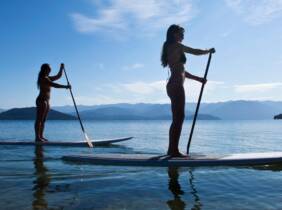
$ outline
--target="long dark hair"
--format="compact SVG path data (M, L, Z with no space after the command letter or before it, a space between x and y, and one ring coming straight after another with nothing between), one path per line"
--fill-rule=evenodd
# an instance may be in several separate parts
M169 44L177 43L176 42L174 35L175 33L179 33L180 32L184 33L184 28L183 28L178 25L172 24L174 25L170 25L167 31L166 38L166 40L163 45L162 49L161 58L161 63L163 67L166 67L168 65L167 54L167 48ZM186 62L186 58L183 52L183 55L181 56L181 60L184 64Z
M38 89L40 88L40 84L43 77L47 75L50 70L50 68L49 64L45 63L41 65L41 67L40 71L38 75L37 84Z

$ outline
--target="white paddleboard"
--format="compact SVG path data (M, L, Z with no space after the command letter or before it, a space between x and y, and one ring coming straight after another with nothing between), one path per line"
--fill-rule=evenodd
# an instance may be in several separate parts
M190 155L189 157L181 158L171 158L166 155L158 156L154 155L138 154L108 154L86 155L76 155L64 156L61 158L65 161L69 161L78 163L91 164L102 165L135 166L156 166L160 167L175 166L189 167L206 166L233 166L256 165L262 165L275 164L282 163L282 152L269 152L267 153L248 153L225 155L219 156L197 155Z
M88 145L86 141L54 141L50 140L50 141L42 143L43 142L27 141L0 141L0 145L15 145L24 146L33 145L52 146L59 146L78 147L88 147ZM125 137L123 138L108 139L96 140L92 140L92 144L95 146L106 146L115 143L126 141L131 139L134 137Z

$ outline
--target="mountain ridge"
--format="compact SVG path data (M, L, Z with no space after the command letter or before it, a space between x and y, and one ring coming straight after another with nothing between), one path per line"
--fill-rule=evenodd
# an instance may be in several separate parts
M81 118L87 120L171 120L172 116L170 111L167 106L159 106L155 107L152 107L152 109L143 110L139 110L129 109L117 107L105 107L99 108L92 110L82 111L80 114ZM221 120L218 117L206 114L199 114L198 117L199 120ZM184 118L190 120L194 116L190 113L186 114L186 118Z
M202 103L199 112L198 119L215 120L221 119L222 120L261 120L272 119L278 113L282 113L282 102L278 101L258 101L236 100L232 101L209 103ZM109 104L88 106L86 105L78 105L78 109L82 119L87 120L171 120L171 108L170 104L163 104L141 103L134 104L126 103L120 103L118 104ZM52 109L63 113L72 115L73 117L76 116L74 106L58 106L52 107ZM186 119L191 119L195 111L196 103L186 103Z
M259 101L237 100L222 102L205 103L201 103L199 115L210 115L219 118L223 120L261 120L272 119L275 114L282 112L282 101ZM103 108L108 108L112 107L113 109L118 108L126 108L130 112L135 112L135 115L144 115L147 111L147 114L152 115L156 115L156 113L163 112L163 115L170 115L171 111L170 104L157 104L139 103L135 104L123 103L118 104L95 105L91 106L78 106L79 111L85 116L87 112L91 113L98 109ZM196 103L186 103L186 116L192 115L195 111ZM64 106L60 107L53 107L53 109L64 112L66 110ZM68 110L70 114L75 114L73 106L67 106ZM150 114L148 110L152 110Z
M1 113L0 114L0 120L35 120L36 114L36 108L34 107L28 107L24 108L16 108L10 109ZM76 120L76 117L75 117L71 115L59 112L51 109L48 114L47 119L50 120Z

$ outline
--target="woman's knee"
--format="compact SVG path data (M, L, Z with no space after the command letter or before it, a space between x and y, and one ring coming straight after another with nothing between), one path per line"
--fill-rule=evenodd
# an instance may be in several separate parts
M174 124L179 125L179 124L182 125L182 122L183 124L185 118L185 114L184 113L180 113L182 114L179 114L173 117L173 120Z
M35 129L36 128L41 126L42 122L38 120L36 120L34 124Z
M185 114L181 114L179 117L179 121L182 125L183 123L185 118Z

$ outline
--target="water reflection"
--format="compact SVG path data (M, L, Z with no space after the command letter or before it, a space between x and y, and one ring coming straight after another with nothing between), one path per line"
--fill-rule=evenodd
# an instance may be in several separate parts
M282 171L282 164L272 164L270 165L266 165L258 166L248 167L256 170L267 170L275 172L279 172Z
M169 178L168 187L174 196L174 200L169 200L168 199L167 204L171 210L184 210L186 206L185 202L180 197L184 195L184 191L182 190L178 180L179 180L179 168L177 167L169 167L168 170L168 176ZM191 169L188 169L189 175L189 183L191 190L191 192L190 192L193 197L194 203L192 208L190 209L196 210L200 210L202 205L200 201L200 197L199 197L195 186L193 182L194 181L194 177L193 173Z
M181 186L178 181L179 176L179 172L177 167L169 167L168 170L168 174L169 180L168 187L174 196L174 198L173 200L169 200L168 199L167 204L171 210L184 210L186 205L184 201L181 200L181 195L185 194L184 193L184 192L181 188Z
M188 172L190 176L189 177L189 182L191 189L191 194L193 195L194 199L194 204L193 208L190 209L196 210L200 210L202 205L200 201L200 198L197 191L193 181L194 181L194 176L191 168L190 170L189 168Z
M35 170L34 174L36 178L33 183L34 183L33 189L34 193L33 192L34 199L32 205L35 210L43 209L47 209L48 208L48 204L46 200L45 199L45 193L48 186L50 182L51 177L52 176L48 175L48 170L45 166L43 160L44 159L43 148L42 146L35 146L35 157L33 161Z

